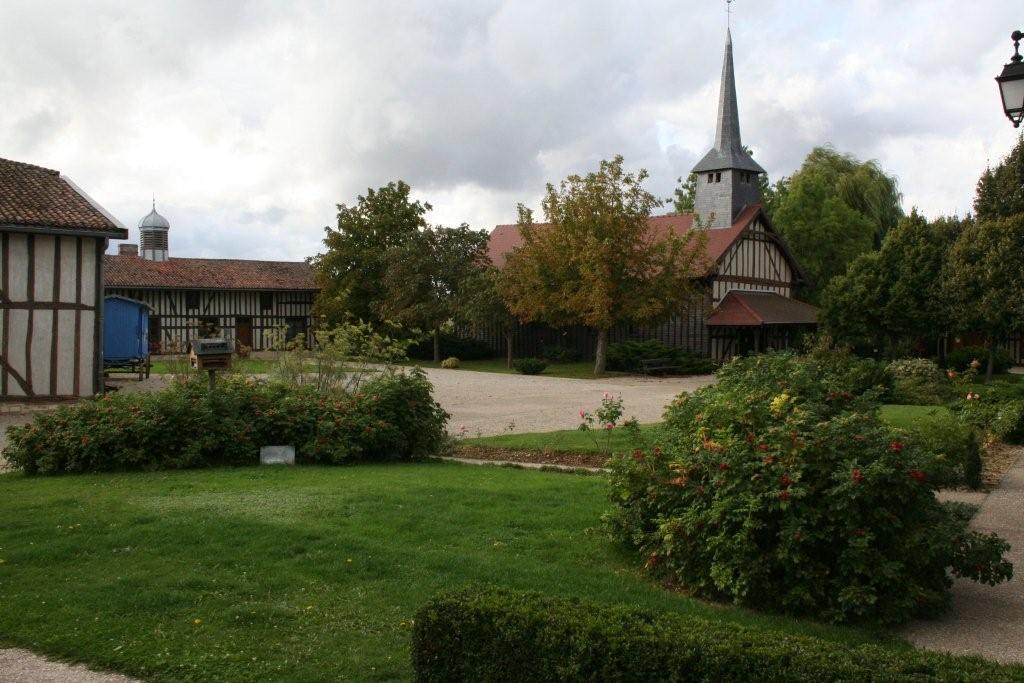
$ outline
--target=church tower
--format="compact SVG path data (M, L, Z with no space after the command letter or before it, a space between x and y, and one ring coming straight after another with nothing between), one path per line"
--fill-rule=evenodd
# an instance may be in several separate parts
M169 221L158 213L155 208L155 200L154 198L152 211L139 221L140 239L140 255L143 259L155 261L167 261L169 257L168 237L169 227Z
M742 147L740 132L734 72L731 33L727 31L727 37L721 82L715 145L691 171L697 176L694 204L694 211L706 225L712 228L730 227L738 214L745 207L761 201L758 183L758 175L766 172Z

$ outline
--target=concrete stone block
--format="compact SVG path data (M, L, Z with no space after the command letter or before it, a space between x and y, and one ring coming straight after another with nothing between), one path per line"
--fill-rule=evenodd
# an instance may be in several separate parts
M260 461L262 465L295 465L295 448L291 445L275 445L273 446L263 446L260 450Z

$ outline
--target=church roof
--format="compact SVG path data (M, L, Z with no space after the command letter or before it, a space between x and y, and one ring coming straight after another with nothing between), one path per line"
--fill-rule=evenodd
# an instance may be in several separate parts
M165 261L154 261L141 258L135 255L109 255L104 256L104 286L109 287L163 289L283 290L318 290L313 270L307 262L286 262L247 260L192 258L171 258Z
M817 323L818 310L815 306L770 292L742 291L735 290L728 292L719 305L706 320L708 326L748 327L766 325L791 324L811 325Z
M702 158L692 170L696 173L727 169L736 169L760 173L765 173L764 169L744 150L741 141L732 49L731 32L727 32L727 39L721 80L715 143L713 148Z
M12 160L0 159L0 225L31 228L72 233L91 233L123 239L127 237L127 230L84 192L58 171Z
M706 271L711 272L722 257L761 212L761 205L754 205L745 208L737 217L732 226L707 230L707 256ZM497 225L490 235L488 246L488 254L494 266L502 267L513 250L522 246L523 240L518 224ZM670 232L682 237L693 227L695 220L694 214L671 214L660 216L652 216L648 220L654 239L663 238ZM541 227L551 224L536 224Z

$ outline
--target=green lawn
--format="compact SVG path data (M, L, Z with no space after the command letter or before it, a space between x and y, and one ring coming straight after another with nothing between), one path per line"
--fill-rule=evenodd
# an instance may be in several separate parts
M544 376L577 379L594 379L593 362L585 362L559 363L550 363L542 374ZM515 370L507 367L504 359L488 359L460 361L460 370L514 374ZM426 368L439 368L441 364L431 361L411 361L406 365L416 365ZM630 373L608 371L604 376L624 376Z
M235 358L232 365L232 370L248 374L266 374L272 371L275 361L267 359L249 358L240 359ZM188 370L188 360L170 360L165 358L157 357L152 361L151 374L158 374L177 373Z
M463 439L459 443L470 446L482 446L520 450L541 450L589 453L620 452L635 447L631 435L623 429L616 429L609 432L598 430L570 430L534 433L512 433L488 437ZM661 429L659 424L641 425L641 437L644 445L658 445Z
M728 607L710 606L664 590L636 573L633 564L594 529L607 505L605 478L497 468L428 463L337 467L267 468L34 478L14 474L0 475L0 645L16 646L158 681L183 680L254 681L409 680L409 623L416 609L437 591L478 581L723 619L853 643L877 638L896 643L880 633L756 615Z
M914 427L927 426L930 422L937 421L952 415L952 411L946 406L930 406L888 404L881 406L880 415L881 419L895 427L906 429Z

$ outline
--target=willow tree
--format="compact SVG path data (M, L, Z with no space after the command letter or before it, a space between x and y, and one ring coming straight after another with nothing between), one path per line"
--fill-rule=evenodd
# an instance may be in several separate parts
M704 264L706 238L703 230L692 230L684 235L654 233L647 219L663 203L643 187L648 172L628 173L622 169L622 156L600 162L599 170L583 176L571 175L557 186L548 184L542 207L547 224L535 224L532 211L521 204L518 210L518 224L524 243L508 257L501 282L503 296L511 312L525 322L540 321L556 326L579 324L597 329L594 375L604 374L610 330L620 323L649 323L685 311L697 292L694 280Z

